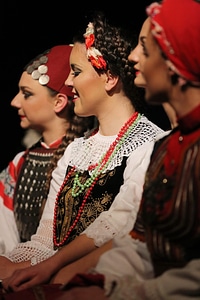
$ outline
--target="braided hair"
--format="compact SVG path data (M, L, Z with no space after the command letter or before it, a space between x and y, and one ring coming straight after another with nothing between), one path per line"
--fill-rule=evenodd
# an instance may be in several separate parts
M135 35L131 34L122 27L118 27L108 22L106 17L102 11L96 11L93 16L93 21L91 21L93 25L94 29L94 34L95 38L92 46L99 50L103 57L106 62L107 67L106 70L101 70L94 67L95 70L100 73L106 72L108 70L114 75L119 77L122 83L124 92L126 96L130 99L136 111L142 113L146 113L147 105L144 98L144 90L135 86L134 83L135 75L135 71L133 67L133 63L128 60L128 57L131 51L134 47L137 42ZM78 42L85 43L84 34L83 32L79 32L79 35L75 36L73 40L74 43Z

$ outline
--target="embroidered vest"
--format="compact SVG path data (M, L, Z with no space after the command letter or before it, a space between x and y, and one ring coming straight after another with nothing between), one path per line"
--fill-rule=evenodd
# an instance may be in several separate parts
M16 185L14 197L14 213L18 230L19 232L21 242L26 242L24 241L30 240L31 236L36 232L47 196L48 192L45 185L49 166L51 160L55 149L52 148L48 149L42 148L39 142L34 147L27 152L25 159L21 167Z

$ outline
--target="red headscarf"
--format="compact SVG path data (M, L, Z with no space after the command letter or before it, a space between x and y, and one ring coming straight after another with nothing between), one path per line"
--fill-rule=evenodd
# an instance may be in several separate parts
M200 85L200 2L197 0L163 0L161 5L155 2L147 7L147 13L150 17L151 21L151 29L154 36L162 50L172 64L174 71L187 80L192 82L197 85Z
M72 45L57 45L39 55L26 65L25 69L34 79L38 80L41 85L45 85L54 90L65 94L72 97L73 96L72 89L73 88L65 86L65 82L69 74L70 70L69 58L72 49Z

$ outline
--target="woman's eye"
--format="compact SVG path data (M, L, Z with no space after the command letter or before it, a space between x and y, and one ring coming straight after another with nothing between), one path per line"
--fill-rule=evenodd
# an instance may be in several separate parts
M148 54L144 45L142 46L143 54L146 56L148 56Z
M76 77L82 72L78 71L75 71L71 74L75 77Z
M146 51L145 43L146 37L141 37L140 39L141 47L142 45L143 54L146 56L148 56L147 49Z
M25 99L26 99L32 95L32 94L28 92L24 92L23 94Z

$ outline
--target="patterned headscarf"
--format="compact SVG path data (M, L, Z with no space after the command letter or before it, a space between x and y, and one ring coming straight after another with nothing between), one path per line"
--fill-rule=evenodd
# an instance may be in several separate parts
M163 52L169 60L174 71L182 77L187 80L198 86L200 85L200 1L196 0L163 0L161 4L155 2L147 7L147 13L151 20L151 27L152 33L157 41Z

